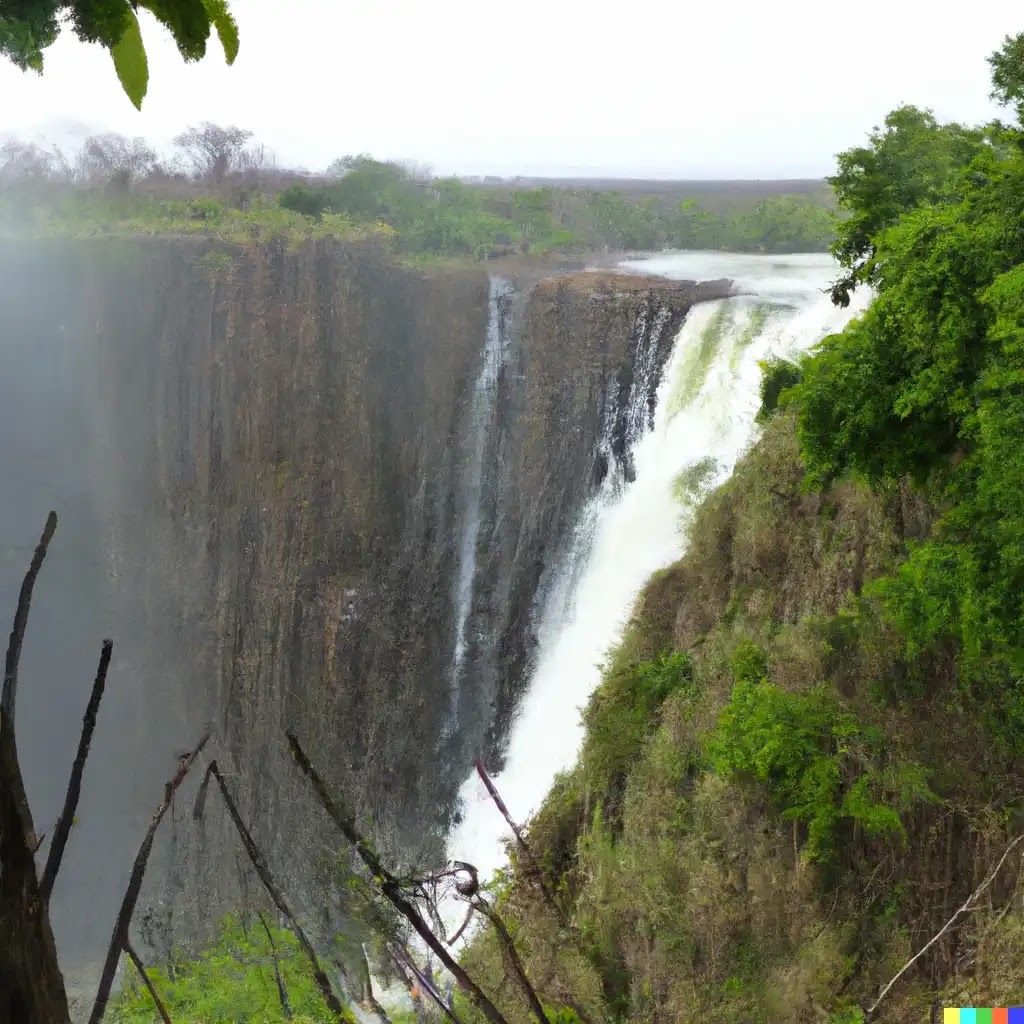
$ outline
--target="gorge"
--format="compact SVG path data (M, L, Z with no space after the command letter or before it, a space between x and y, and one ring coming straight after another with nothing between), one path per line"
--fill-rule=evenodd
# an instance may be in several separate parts
M58 947L70 975L102 950L135 843L177 755L208 725L258 837L306 907L317 904L318 870L331 843L304 789L289 771L283 731L294 728L396 861L411 864L441 854L460 784L475 757L500 768L506 736L535 655L539 610L590 498L633 477L636 445L654 415L657 388L680 326L693 304L729 294L725 279L701 285L633 274L554 272L521 265L490 279L478 268L406 269L373 242L227 248L199 240L62 240L3 246L0 327L8 361L21 369L0 382L5 492L2 532L6 542L1 591L11 605L30 545L48 508L67 506L38 593L22 671L20 750L38 832L55 818L100 637L114 637L114 659L79 816L53 905ZM140 936L156 957L209 931L241 899L234 835L216 819L194 828L183 803L173 814L150 874ZM317 924L335 927L318 904Z

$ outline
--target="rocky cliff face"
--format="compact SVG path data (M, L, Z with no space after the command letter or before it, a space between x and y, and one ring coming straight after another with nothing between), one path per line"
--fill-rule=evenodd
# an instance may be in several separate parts
M88 777L79 827L59 886L56 927L64 949L94 951L101 942L145 819L175 761L206 723L254 830L294 886L335 846L284 751L283 730L293 727L334 787L374 821L379 839L404 861L436 850L458 786L474 756L496 757L530 663L536 600L554 571L580 508L608 472L630 476L630 445L650 413L660 370L691 302L725 289L585 273L532 283L509 276L496 287L482 270L403 269L378 248L323 242L290 252L283 244L230 252L200 242L141 241L48 242L0 250L0 414L2 477L0 592L11 609L27 552L50 506L64 516L42 584L23 670L20 746L39 830L48 829L56 812L100 638L115 636L115 666ZM196 831L182 807L170 827L147 922L155 946L173 939L172 910L198 897L206 917L238 898L234 839L214 814Z

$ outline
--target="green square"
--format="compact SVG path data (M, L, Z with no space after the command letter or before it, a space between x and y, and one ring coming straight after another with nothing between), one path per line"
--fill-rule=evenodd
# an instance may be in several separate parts
M978 1008L976 1011L976 1024L993 1024L993 1012L992 1008Z

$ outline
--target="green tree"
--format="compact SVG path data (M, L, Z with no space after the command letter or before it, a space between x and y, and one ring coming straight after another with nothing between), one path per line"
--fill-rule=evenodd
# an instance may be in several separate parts
M77 37L83 41L101 44L111 52L117 74L128 96L139 109L148 87L148 65L135 10L140 7L149 10L171 33L185 61L199 60L204 56L211 31L217 31L229 65L236 59L239 45L238 29L225 0L52 0L0 0L0 53L24 70L43 71L44 50L56 40L62 20L66 19Z
M931 112L905 105L889 113L882 128L871 133L868 146L855 147L839 155L837 173L828 179L836 193L840 208L848 215L839 222L832 252L847 272L833 286L833 300L847 306L850 293L858 283L875 281L873 257L875 240L881 231L918 206L951 199L963 170L983 146L984 132L954 123L939 126Z
M804 380L792 390L804 460L812 486L851 471L883 485L910 474L942 513L928 540L912 547L905 562L872 588L904 637L909 658L940 649L955 656L964 692L999 740L1018 752L1024 749L1024 511L1024 370L1024 133L1017 127L982 134L914 115L911 141L894 155L892 135L874 137L871 151L855 150L840 159L849 176L845 194L852 207L854 224L838 243L854 279L869 280L877 293L869 310L840 334L826 340L805 366ZM1024 36L1008 39L991 60L995 94L1007 102L1020 102L1018 71ZM898 181L894 167L914 165L917 181ZM857 177L852 168L887 169Z
M415 216L416 208L421 201L417 186L402 167L394 163L377 161L369 157L346 158L347 168L340 179L325 187L325 194L330 208L336 213L342 213L359 220L388 223L397 228L408 224Z
M993 87L991 97L1006 106L1011 106L1015 109L1019 123L1024 124L1024 34L1013 37L1007 36L1002 47L988 58L992 73Z

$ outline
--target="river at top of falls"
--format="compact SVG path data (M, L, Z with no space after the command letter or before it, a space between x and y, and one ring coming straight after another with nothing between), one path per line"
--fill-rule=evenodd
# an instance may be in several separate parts
M635 476L629 483L612 473L582 513L569 553L539 612L538 646L534 670L510 735L505 766L495 782L513 818L525 822L539 807L557 775L574 765L584 736L580 711L601 679L601 662L618 641L640 590L654 572L675 562L685 552L687 518L703 493L722 482L753 438L759 401L760 359L792 356L838 330L867 303L867 296L858 294L851 309L837 309L823 292L838 270L829 256L817 254L774 256L683 251L625 263L621 269L680 279L732 278L739 296L693 306L682 325L659 386L653 426L641 434L632 451ZM505 845L512 835L475 773L460 788L461 819L448 838L448 858L475 864L485 880L506 862Z

